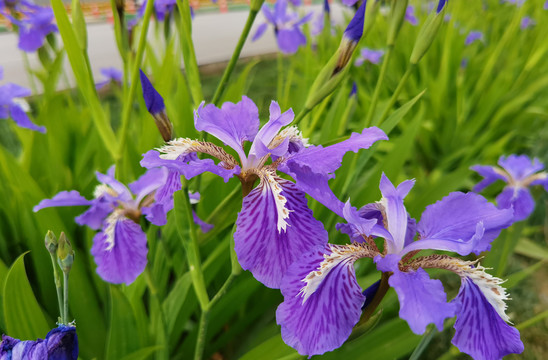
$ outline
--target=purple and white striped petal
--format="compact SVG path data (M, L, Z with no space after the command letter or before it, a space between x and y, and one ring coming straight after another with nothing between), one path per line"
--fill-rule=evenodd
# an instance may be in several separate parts
M225 102L220 109L212 104L204 106L204 101L199 107L194 116L195 126L198 131L205 131L219 139L232 148L239 154L241 159L246 158L242 145L243 141L253 141L258 131L260 123L259 118L258 109L251 99L242 95L242 100L236 104L229 102Z
M507 186L497 197L496 199L498 207L502 209L513 209L514 221L520 221L528 218L535 208L535 202L528 188L524 187L519 187Z
M453 251L457 252L461 255L468 255L470 250L477 254L490 249L490 244L498 235L502 229L510 226L513 221L513 211L509 209L498 209L479 194L454 192L434 204L427 206L417 227L421 239L407 246L405 250L410 251L414 249L424 248ZM478 225L481 221L485 232L478 242ZM435 240L438 242L430 247L419 245L426 240ZM470 248L465 245L472 241L477 241L476 245Z
M359 320L362 312L361 308L365 299L356 280L353 265L356 259L360 257L360 244L346 246L328 245L320 247L302 257L289 267L282 280L281 291L285 301L280 304L276 312L277 323L281 326L282 338L287 345L294 347L301 355L319 355L337 348L343 344L351 334L353 328Z
M378 269L382 271L392 271L393 273L389 279L389 285L395 289L400 303L400 308L399 317L407 321L412 331L416 334L423 334L430 323L434 323L440 332L443 330L443 324L445 319L455 315L456 307L455 303L448 303L446 294L440 280L430 278L426 271L420 268L415 271L403 272L398 269L399 256L395 255L388 255L382 259L379 255L375 259Z
M307 206L307 200L304 193L298 190L292 182L270 175L261 179L261 183L244 198L241 211L238 215L237 223L237 229L234 235L236 253L243 269L250 270L256 279L271 288L279 288L282 277L289 266L302 255L317 246L327 244L328 236L321 223L314 218L312 212Z
M511 353L522 353L525 347L520 339L519 331L506 323L507 317L504 313L504 306L501 317L500 305L495 301L489 300L494 298L501 301L507 298L506 293L497 283L477 282L469 278L463 277L458 295L453 301L457 306L457 317L454 327L456 331L452 342L460 351L468 354L475 359L498 360Z
M127 285L131 284L145 269L147 262L147 253L148 253L146 236L139 225L124 216L121 213L115 212L105 221L105 226L102 231L95 235L91 252L97 265L96 271L102 279L108 282L116 284L123 283Z

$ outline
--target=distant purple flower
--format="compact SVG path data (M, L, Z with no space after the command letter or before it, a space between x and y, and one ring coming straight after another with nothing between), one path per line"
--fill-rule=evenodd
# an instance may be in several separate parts
M502 0L502 2L511 4L515 5L519 7L523 5L525 2L525 0Z
M358 2L358 0L341 0L342 4L346 6L352 6Z
M241 266L246 270L250 270L256 279L269 287L278 288L283 274L291 263L317 245L324 245L327 241L327 234L320 222L316 220L307 205L306 193L341 214L344 205L335 196L329 187L328 180L334 176L334 171L340 167L342 158L346 152L370 147L377 140L386 139L386 135L378 128L365 129L361 134L354 133L348 140L324 148L320 146L310 146L295 126L285 127L293 121L294 115L292 109L282 112L277 102L271 101L269 120L261 129L257 106L245 95L239 103L226 102L220 108L202 103L195 113L195 126L198 131L205 131L219 139L237 153L239 161L220 147L211 143L185 138L181 138L170 141L157 151L151 150L144 155L141 165L148 168L163 166L184 176L188 179L207 171L222 177L226 183L234 175L241 181L245 197L236 223L237 229L234 235L236 253ZM276 171L283 172L293 177L296 182L281 178ZM207 154L220 162L198 158L197 153ZM248 151L243 150L245 141L252 142ZM258 186L252 188L256 180L260 180Z
M406 10L405 16L405 20L411 24L411 25L415 26L418 24L418 20L415 14L415 8L411 5L409 5Z
M372 258L377 265L377 269L389 275L388 283L397 293L400 303L400 317L407 321L412 331L417 334L425 333L427 325L434 323L441 332L445 318L456 316L454 346L476 358L496 360L510 353L522 353L523 347L518 331L506 323L509 319L505 312L508 295L500 285L503 281L490 275L475 261L465 261L446 255L415 256L422 250L438 250L456 252L462 256L486 250L502 228L508 227L512 222L512 211L498 209L477 194L456 192L427 207L418 225L408 214L402 201L414 185L414 181L405 181L396 188L383 174L380 186L382 197L380 202L366 205L358 211L347 203L344 208L344 217L348 223L337 225L341 231L350 235L353 243L346 245L326 245L317 247L291 265L282 279L281 290L284 300L276 312L277 322L281 327L283 340L303 355L318 355L335 349L344 343L361 317L366 298L357 282L353 265L359 258ZM461 277L461 288L456 298L448 303L441 280L433 280L424 269L435 268L449 270ZM384 250L380 252L373 237L384 237Z
M296 52L299 47L306 44L306 38L301 29L302 25L311 19L313 13L310 13L299 19L298 14L289 10L287 0L278 0L274 5L272 11L265 3L262 8L262 11L267 21L259 26L252 39L254 41L261 37L266 30L269 23L273 26L279 48L281 52L288 54L292 54Z
M465 57L461 60L460 67L462 69L466 69L468 66L469 62L469 58Z
M532 160L526 155L511 155L507 157L501 156L498 161L500 167L476 165L470 168L478 173L485 178L475 186L473 190L478 193L497 180L502 180L508 184L497 197L497 204L500 209L513 208L515 221L520 221L525 219L531 214L535 207L535 203L528 188L535 185L542 185L548 192L548 174L544 171L544 165L536 158Z
M106 68L102 68L100 71L102 75L107 79L96 84L96 89L101 89L107 85L111 83L115 83L121 86L123 81L123 72L113 67L110 67Z
M520 28L523 30L527 29L536 25L536 23L532 18L528 16L524 16L521 20L520 24Z
M47 128L34 124L30 119L26 113L29 111L29 105L23 98L31 95L31 91L28 89L12 83L6 83L0 87L0 119L5 119L12 118L18 126L24 128L45 133ZM2 78L2 68L0 68L0 81Z
M314 36L318 35L322 32L325 25L326 19L327 18L329 22L330 20L330 8L328 0L324 0L324 6L322 11L318 13L318 15L312 24L311 34Z
M13 24L17 25L19 33L19 38L18 47L25 52L33 52L39 49L44 43L45 37L51 33L57 32L57 26L53 24L54 18L53 10L48 7L44 7L36 5L28 1L18 1L14 6L14 11L23 15L21 19L16 18L7 12L5 8L0 7L0 13L7 17Z
M61 325L53 329L47 334L45 339L39 339L35 341L28 340L24 341L19 340L2 334L2 340L0 344L0 360L7 360L76 360L78 357L78 341L75 327L70 325Z
M548 10L548 0L544 3L543 9L545 10Z
M378 65L382 58L384 54L384 50L376 50L367 48L363 48L360 52L360 56L356 59L355 64L356 66L360 66L366 62L366 61L376 65L377 63Z
M478 41L483 42L484 40L484 36L482 32L480 31L470 31L465 40L465 45L467 45L467 46L471 44L475 41Z
M356 82L353 82L350 94L349 93L349 97L355 96L357 93L357 86Z

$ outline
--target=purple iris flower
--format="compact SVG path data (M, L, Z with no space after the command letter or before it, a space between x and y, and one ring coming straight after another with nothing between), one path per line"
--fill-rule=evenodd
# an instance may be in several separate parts
M548 191L548 174L544 171L544 165L536 158L532 161L527 155L511 155L507 157L501 156L498 161L500 167L476 165L470 168L478 173L485 178L475 186L473 190L478 193L497 180L502 180L508 184L502 192L498 195L496 199L498 207L503 209L508 208L513 208L515 221L520 221L525 219L534 211L535 203L528 188L528 186L541 185Z
M39 49L44 43L45 38L48 34L53 33L58 31L57 26L53 24L54 20L53 10L51 8L39 6L27 1L19 1L14 6L12 11L22 14L22 18L18 19L8 13L4 7L0 7L0 13L5 16L15 25L19 28L19 38L18 47L25 52L33 52Z
M261 37L267 29L269 23L273 25L279 49L284 53L288 54L292 54L296 52L300 46L306 44L306 38L301 29L302 25L311 19L314 13L309 13L300 19L297 13L288 10L288 0L278 0L274 5L273 9L270 9L266 4L262 6L262 11L267 21L259 26L252 39L254 41Z
M51 330L47 335L45 339L39 339L35 341L23 341L4 335L0 344L0 360L42 360L46 359L55 360L76 360L78 357L78 341L75 327L71 325L59 325L58 327Z
M241 181L244 194L243 204L236 223L237 229L234 235L235 249L241 266L246 270L250 270L256 279L269 287L278 288L283 274L289 265L303 254L316 246L327 244L327 233L320 222L316 220L307 205L306 193L341 214L344 204L337 199L329 187L328 180L334 177L334 171L340 167L345 152L368 148L376 141L388 138L379 128L367 128L360 134L354 133L349 139L328 147L310 146L295 126L285 127L293 121L294 115L291 109L282 113L278 104L273 101L270 106L270 119L261 129L257 106L245 96L237 104L226 102L220 108L202 103L195 112L195 126L198 131L205 131L219 139L238 154L239 161L220 147L211 143L185 138L174 139L158 150L151 150L144 155L141 165L148 168L164 166L183 175L188 179L207 171L222 177L226 182L235 175ZM295 182L278 177L277 170L292 176ZM197 153L206 154L220 161L216 163L211 159L198 159ZM247 141L252 143L247 154L242 144ZM259 185L253 187L258 179Z
M20 127L45 133L47 128L34 124L30 119L26 113L30 110L28 103L23 98L31 95L31 91L28 89L12 83L6 83L0 87L0 119L5 119L12 118L16 123ZM0 70L0 81L2 78L3 72L1 67Z
M415 10L414 6L410 5L409 5L406 10L405 16L405 20L411 24L411 25L415 26L418 24L418 20L415 14Z
M470 31L465 40L465 45L471 45L473 42L478 41L482 42L484 41L484 37L483 32L479 31Z
M455 192L434 204L427 207L418 225L408 214L402 201L414 185L414 181L405 181L396 188L383 174L380 185L382 196L381 202L366 205L358 211L347 203L344 208L344 217L348 223L337 225L340 230L350 235L353 243L346 245L323 245L303 256L290 266L282 280L281 291L285 300L277 309L277 322L281 325L282 339L301 354L310 355L322 354L343 345L360 319L366 298L357 282L353 265L356 260L366 257L374 259L378 269L389 276L388 284L395 289L400 301L400 317L407 321L412 331L417 334L423 334L428 324L433 323L441 330L445 319L456 315L454 346L476 358L494 360L510 353L520 353L524 349L517 330L507 324L508 317L505 313L507 294L500 285L502 281L486 273L484 268L471 261L464 261L448 255L434 255L415 257L420 250L438 250L455 252L461 255L485 251L501 229L512 224L512 209L498 209L478 194ZM431 279L424 269L437 268L451 271L460 276L462 285L456 298L448 303L441 281ZM381 252L376 244L373 237L384 237L384 246Z
M548 0L544 3L543 8L544 10L548 10Z
M356 59L355 64L356 66L360 66L363 65L366 61L371 63L374 64L379 64L384 54L384 50L376 50L367 48L363 48L360 52L360 56Z
M102 68L100 71L102 75L107 79L96 84L96 88L97 90L101 89L107 85L111 83L115 83L121 86L123 81L123 72L114 67L110 67L106 68Z
M326 18L326 16L328 20L330 17L330 7L329 2L328 0L324 0L324 5L323 9L318 15L314 21L313 20L311 34L315 36L320 34L322 32L325 25Z
M523 5L525 2L525 0L503 0L504 3L507 3L515 5L519 7Z
M527 29L534 26L536 23L532 18L528 16L524 16L521 20L520 24L520 28L523 30Z

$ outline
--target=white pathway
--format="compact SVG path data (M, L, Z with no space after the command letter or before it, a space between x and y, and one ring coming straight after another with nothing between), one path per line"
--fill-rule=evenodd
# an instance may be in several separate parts
M193 21L193 36L198 64L203 65L225 61L229 59L237 42L247 17L247 11L233 11L226 13L218 13L198 12ZM94 75L97 81L101 80L100 69L104 67L114 67L121 68L121 62L115 42L112 24L99 23L88 25L88 51ZM17 35L12 33L2 33L0 37L0 65L4 70L4 78L0 83L11 82L24 86L29 87L29 79L25 70L24 55L17 47ZM248 39L241 53L241 57L245 57L276 52L277 48L274 35L271 27L257 42L251 42L251 37L255 32L257 27L265 21L261 12L255 22ZM344 22L343 7L335 4L332 7L332 18L339 23ZM313 22L322 9L322 5L304 6L306 12L314 12ZM31 53L29 60L31 68L40 68L41 66L36 56ZM65 58L65 68L70 77L71 86L75 86L68 60ZM154 26L150 26L148 35L153 39Z

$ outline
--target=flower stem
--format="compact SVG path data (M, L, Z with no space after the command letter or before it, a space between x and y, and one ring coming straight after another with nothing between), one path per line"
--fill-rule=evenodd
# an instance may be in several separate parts
M57 263L55 257L53 253L50 253L50 256L52 263L54 274L54 280L56 288L59 310L61 320L63 320L63 299L62 286L61 282Z
M384 58L376 85L370 105L366 119L365 126L367 127L371 124L372 120L376 107L381 88L385 77L389 61L393 52L393 45L389 45Z
M205 345L206 336L209 319L209 310L202 310L202 313L200 319L198 334L196 344L194 360L201 360L202 358Z
M383 272L381 277L381 281L378 289L373 299L362 314L360 319L356 326L359 326L366 323L371 317L382 300L386 294L389 288L388 280L392 273Z
M394 105L398 97L412 72L415 68L417 64L410 64L406 71L400 80L400 81L389 102L385 108L381 117L376 120L378 121L373 122L373 125L378 126L387 118L389 112Z
M238 60L242 49L248 36L254 21L258 13L260 5L258 9L250 9L250 10L245 26L241 34L238 42L230 60L227 66L219 84L212 99L211 103L217 105L221 98L225 90L231 75Z
M62 322L63 324L67 324L69 323L68 318L69 313L68 312L68 301L69 277L69 273L68 271L63 273L64 283L64 289L63 304L64 309L62 317Z

